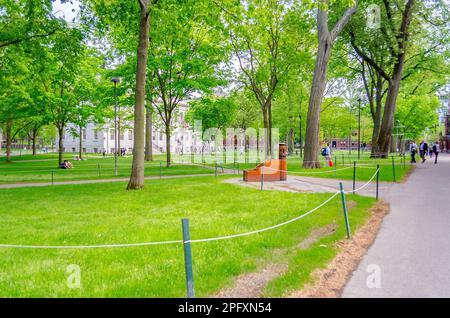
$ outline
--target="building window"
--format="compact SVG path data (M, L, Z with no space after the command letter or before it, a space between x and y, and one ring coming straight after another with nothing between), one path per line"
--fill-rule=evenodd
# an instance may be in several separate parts
M86 134L86 129L82 129L82 132L83 140L86 140L87 132Z
M110 129L110 140L114 140L115 139L114 136L115 138L115 133L114 129Z
M94 130L94 139L97 140L98 140L98 131L96 130Z
M133 130L129 129L131 130L128 130L128 140L133 140Z
M159 135L159 140L162 141L162 132L160 132Z
M123 131L119 131L119 139L123 141L124 139L124 131L122 130Z
M98 153L98 148L94 148L94 153Z
M74 146L72 149L73 154L74 153L76 152L76 148Z

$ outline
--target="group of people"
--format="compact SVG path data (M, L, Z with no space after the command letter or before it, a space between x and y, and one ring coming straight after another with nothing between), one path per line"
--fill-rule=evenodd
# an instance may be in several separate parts
M415 141L411 141L410 143L410 147L411 163L416 163L416 161L415 157L418 151L423 164L426 160L426 156L428 155L430 159L432 159L434 155L435 160L434 163L437 164L437 161L440 150L439 142L437 140L434 144L433 142L430 146L426 141L422 140L418 147Z

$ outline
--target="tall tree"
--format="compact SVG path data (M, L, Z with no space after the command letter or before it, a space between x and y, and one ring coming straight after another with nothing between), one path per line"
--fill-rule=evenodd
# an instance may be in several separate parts
M380 38L378 43L364 44L361 34L356 35L356 28L349 29L350 41L355 51L361 59L364 67L369 71L372 77L376 79L372 85L375 89L376 102L380 103L386 93L382 115L380 104L377 105L377 109L381 112L376 113L374 125L374 138L372 146L372 154L383 157L388 156L394 124L394 118L396 109L397 99L400 89L401 82L404 77L404 70L408 54L408 47L411 41L410 28L414 14L418 10L418 6L414 0L405 1L402 6L397 1L384 0L379 4L383 9L381 19L380 29L382 36L382 45L380 45ZM373 53L385 49L381 59L379 53ZM416 20L418 29L423 28ZM366 92L371 95L366 83ZM385 89L384 82L386 82L386 92Z
M317 17L318 39L318 45L315 68L313 78L308 108L306 138L305 151L305 155L303 163L303 167L308 168L316 168L320 167L320 162L318 158L319 152L320 115L323 97L327 82L327 70L331 52L334 44L337 38L357 10L358 0L355 0L353 6L345 10L335 24L331 31L329 29L329 8L332 3L328 0L318 0Z
M152 105L147 105L146 110L146 115L145 142L145 161L153 161L153 137L152 133L153 127L153 112Z
M148 84L152 90L148 99L152 104L153 108L163 122L166 136L166 164L169 168L171 161L171 138L175 115L182 100L192 98L194 93L210 92L212 88L222 83L216 68L223 59L224 49L221 45L221 38L220 27L213 18L213 14L206 1L195 1L191 0L177 1L164 1L155 13L155 22L158 26L151 34ZM204 11L211 12L211 16L205 18Z
M149 32L152 6L156 4L158 0L139 0L140 13L139 24L139 40L137 52L136 85L134 119L134 133L133 156L131 176L127 188L128 190L135 189L142 189L144 186L144 165L145 131L145 99L146 95L145 91L147 70L148 51L149 41Z
M41 74L40 83L46 92L45 101L48 111L50 120L57 130L58 134L58 150L59 154L58 159L60 165L62 163L64 154L63 139L68 123L74 122L80 115L84 106L89 104L92 99L92 86L95 80L98 65L95 64L96 60L91 57L92 52L85 46L83 33L79 29L73 28L68 28L59 33L53 42L46 56L48 63Z
M309 30L311 26L309 16L304 6L300 6L294 1L276 1L253 0L241 3L224 10L224 16L227 20L228 30L234 55L237 60L242 73L239 79L253 94L261 109L265 131L266 131L265 142L266 157L272 157L272 127L273 123L272 110L272 103L281 83L285 80L291 70L304 62L308 57L308 52L311 42Z
M143 0L131 1L111 0L107 2L100 0L80 0L82 4L81 9L82 20L86 25L94 27L98 34L107 38L106 45L109 49L109 67L114 67L118 61L123 61L135 54L137 56L136 60L134 91L135 95L134 108L134 131L133 158L130 179L127 186L128 190L144 188L144 158L145 136L145 111L146 83L149 41L152 12L159 0ZM137 46L137 54L132 52L136 52Z

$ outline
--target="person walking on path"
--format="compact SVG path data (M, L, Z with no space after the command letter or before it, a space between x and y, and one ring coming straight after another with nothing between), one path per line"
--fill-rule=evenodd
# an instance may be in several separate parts
M422 141L420 144L419 148L420 154L421 159L422 157L422 162L423 164L426 160L426 155L428 151L428 147L427 143L423 140Z
M325 166L332 166L330 165L331 159L331 150L329 146L329 143L327 143L325 147L322 149L322 153L321 153L325 158Z
M414 163L416 163L415 156L417 152L417 145L413 140L410 144L410 150L411 160L411 164Z
M435 157L435 162L433 163L437 164L438 155L440 150L439 143L437 140L433 145L432 148L432 152L434 153Z

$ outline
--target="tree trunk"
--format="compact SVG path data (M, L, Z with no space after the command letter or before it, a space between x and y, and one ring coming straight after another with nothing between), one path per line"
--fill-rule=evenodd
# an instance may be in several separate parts
M381 125L381 121L382 117L381 118L382 110L382 85L377 85L376 91L375 106L375 110L373 118L374 127L373 128L372 140L371 144L372 146L371 153L371 157L373 158L377 158L380 151L377 143L380 132Z
M33 129L32 136L32 155L35 156L36 154L36 141L38 133L37 129Z
M268 119L269 126L268 124L268 138L267 143L268 147L267 152L267 156L272 159L273 157L273 152L272 145L273 147L272 132L272 109L271 111L272 101L270 100L269 99L267 107L268 117L269 121Z
M117 124L117 147L116 152L117 150L117 156L122 156L121 148L120 143L120 117L118 117Z
M152 111L148 106L146 109L146 125L145 146L145 161L153 161L152 142Z
M272 136L271 132L272 126L271 102L272 101L267 101L265 105L262 108L263 115L264 133L264 148L265 153L264 156L265 156L264 160L269 159L272 157Z
M170 167L171 163L171 159L170 142L170 135L171 133L170 124L166 124L165 126L166 142L166 166L169 167Z
M293 154L294 150L294 129L291 127L289 131L288 138L288 150L289 154Z
M329 58L332 46L331 38L327 35L321 35L319 38L319 42L315 68L309 102L307 118L307 126L305 140L306 138L303 167L308 168L320 168L320 162L318 157L320 148L319 142L320 122L320 115L322 100L326 85L326 77Z
M12 121L10 120L9 119L6 123L6 162L11 162L11 153L12 135Z
M149 35L150 12L148 7L151 6L151 0L140 0L140 17L139 40L137 56L136 87L136 91L134 117L134 132L133 155L132 169L130 178L127 189L142 189L144 186L144 170L145 126L144 120L145 116L145 86L147 66Z
M358 4L358 0L356 0L353 6L347 9L341 17L336 23L330 33L328 26L328 0L320 0L317 17L318 35L318 48L315 67L308 108L306 133L305 154L303 163L303 167L308 168L320 168L320 162L318 158L319 152L319 146L320 118L321 106L327 81L326 80L328 64L329 59L333 44L339 34L340 34L351 18L356 12Z
M396 152L398 145L398 138L396 136L392 135L391 135L389 148L391 153Z
M58 127L58 148L59 146L58 153L58 159L59 165L61 165L63 161L63 142L64 130L64 126L60 127Z
M382 158L387 158L394 124L394 117L396 109L396 103L403 74L403 69L405 60L408 37L408 31L412 17L414 4L415 0L408 0L403 11L403 16L399 34L398 37L399 52L394 67L392 79L388 90L384 110L383 118L381 126L380 133L378 140L378 146L380 150L380 154Z
M386 99L382 123L380 128L380 132L377 144L380 154L379 154L381 158L387 158L389 153L389 149L394 122L394 117L396 109L396 102L400 86L400 83L402 71L401 69L399 75L397 70L392 83L389 88Z
M82 137L83 139L82 132L82 128L83 127L79 126L79 158L82 159Z

